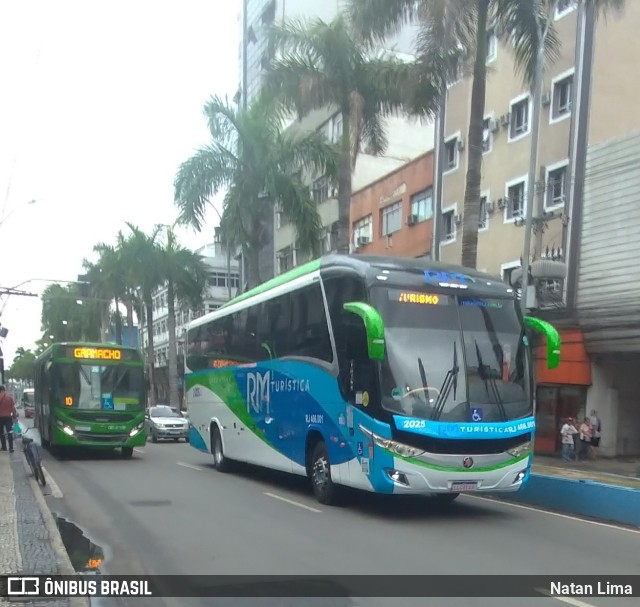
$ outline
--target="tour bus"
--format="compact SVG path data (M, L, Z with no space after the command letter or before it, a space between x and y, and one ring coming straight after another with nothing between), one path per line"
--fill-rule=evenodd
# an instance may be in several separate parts
M145 389L144 365L141 353L136 349L117 345L73 342L53 344L37 358L35 369L35 392L36 424L41 434L42 444L45 448L66 447L83 447L120 448L124 457L131 457L135 446L143 446L146 442L146 433L144 425Z
M323 504L335 503L341 485L387 494L430 494L447 503L463 492L517 491L529 479L534 431L533 356L527 327L546 335L549 367L558 365L560 342L556 329L540 319L522 317L515 291L501 280L469 269L418 259L330 255L290 270L189 324L185 357L186 400L191 424L190 445L213 456L214 467L224 472L235 460L310 477L315 496Z

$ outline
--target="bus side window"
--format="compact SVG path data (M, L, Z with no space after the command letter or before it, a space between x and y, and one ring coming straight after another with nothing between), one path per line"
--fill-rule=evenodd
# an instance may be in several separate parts
M332 362L333 357L324 304L320 284L314 284L293 293L291 297L291 319L288 354L292 356L303 356L328 362Z
M266 360L286 356L288 352L288 342L291 320L290 299L289 295L284 295L265 301L260 307L257 326L257 344L259 351L259 359Z
M365 327L362 319L344 310L342 304L354 301L366 301L365 287L359 279L348 277L327 278L324 283L337 353L339 366L339 382L341 391L345 400L355 405L356 392L368 391L371 398L375 398L376 386L376 374L374 362L369 359Z

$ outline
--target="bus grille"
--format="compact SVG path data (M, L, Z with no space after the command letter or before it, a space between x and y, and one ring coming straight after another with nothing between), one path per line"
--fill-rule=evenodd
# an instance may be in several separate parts
M67 411L66 412L68 416L75 421L89 421L95 422L97 417L108 417L109 423L114 422L125 422L133 420L136 415L127 413L115 413L105 412L101 410L98 410L94 412Z
M398 430L393 430L393 439L410 446L424 450L429 453L474 455L502 453L532 439L531 433L508 438L494 439L444 439L434 438Z
M130 436L126 434L103 434L89 433L75 432L74 435L79 442L82 442L118 444L125 442Z

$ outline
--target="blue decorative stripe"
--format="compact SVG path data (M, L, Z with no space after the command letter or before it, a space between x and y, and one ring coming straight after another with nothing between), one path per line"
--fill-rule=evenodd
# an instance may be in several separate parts
M478 423L472 422L439 422L417 418L398 416L394 415L394 420L398 429L437 438L466 439L464 438L486 439L504 438L532 433L535 429L535 417L530 417L508 422L482 422Z

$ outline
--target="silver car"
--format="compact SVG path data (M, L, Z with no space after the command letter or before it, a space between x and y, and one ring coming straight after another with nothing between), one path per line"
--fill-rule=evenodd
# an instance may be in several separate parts
M188 442L189 426L188 420L168 406L164 405L159 405L149 408L145 416L145 421L148 435L151 437L151 442L158 442L159 439L172 439L177 442L182 439Z

